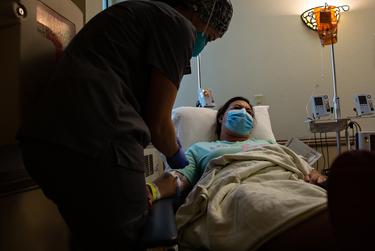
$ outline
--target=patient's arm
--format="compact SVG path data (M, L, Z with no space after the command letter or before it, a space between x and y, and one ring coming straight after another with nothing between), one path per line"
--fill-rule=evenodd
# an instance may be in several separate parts
M170 172L166 172L155 180L153 182L157 187L159 191L160 195L160 199L162 198L171 197L175 196L178 188L180 192L184 191L191 186L191 185L184 175L176 171L172 171ZM180 182L177 182L179 178Z

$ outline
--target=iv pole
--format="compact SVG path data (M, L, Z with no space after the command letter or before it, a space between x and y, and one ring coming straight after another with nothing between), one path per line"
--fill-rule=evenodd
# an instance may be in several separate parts
M339 13L344 12L349 10L349 6L345 5L336 7L334 6L329 6L326 2L325 6L316 7L308 10L301 14L302 21L311 29L319 32L319 36L321 39L322 45L328 42L324 37L328 34L325 34L326 28L331 29L333 24L329 24L333 11L335 11L334 15L336 16L336 24L339 19ZM340 101L337 92L337 87L335 59L334 46L333 35L336 35L331 33L331 58L332 70L333 92L333 104L334 122L330 122L320 125L317 123L310 124L310 129L315 132L336 132L336 139L337 151L339 155L341 152L341 137L340 132L342 128L346 126L348 119L341 119ZM323 27L323 30L319 30L319 23L316 19L315 12L321 12L319 17L321 23L328 24L328 27ZM329 9L330 12L327 17L326 10ZM322 11L323 9L325 16L321 17ZM324 39L324 43L323 43L322 39Z
M196 106L199 107L199 106L201 107L204 105L200 102L199 98L201 94L200 93L202 89L201 81L201 77L200 60L200 55L198 55L197 58L197 85L198 83L197 90L197 101Z
M202 89L201 78L201 69L200 65L201 61L201 57L199 54L197 57L197 81L198 85L197 94L197 101L196 106L199 107L205 107L210 108L215 107L215 103L214 103L212 91L208 89Z
M198 87L198 91L202 89L201 80L201 75L200 60L200 55L198 55L197 58L197 79Z
M340 101L338 96L337 95L337 88L336 73L335 58L334 49L334 45L332 42L331 47L331 57L332 71L333 91L333 106L334 118L337 120L341 119ZM337 130L336 133L336 138L337 152L340 153L341 153L341 142L340 138L341 138L340 130Z

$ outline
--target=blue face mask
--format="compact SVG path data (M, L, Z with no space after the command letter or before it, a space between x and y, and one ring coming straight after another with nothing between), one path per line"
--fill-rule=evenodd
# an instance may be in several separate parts
M196 32L196 37L192 54L193 57L197 57L201 52L207 43L207 40L203 32Z
M227 129L236 134L242 136L249 135L250 133L253 128L253 119L251 115L247 113L245 109L243 108L244 109L240 109L232 110L228 111L227 114L226 120L224 125Z

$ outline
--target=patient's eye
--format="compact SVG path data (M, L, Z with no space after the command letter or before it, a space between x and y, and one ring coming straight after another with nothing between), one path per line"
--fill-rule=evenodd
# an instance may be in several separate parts
M242 109L245 108L240 105L236 105L231 108L233 109Z
M253 116L253 112L254 113L252 109L247 107L244 107L240 105L237 105L232 108L234 109L245 109L247 113L248 113Z

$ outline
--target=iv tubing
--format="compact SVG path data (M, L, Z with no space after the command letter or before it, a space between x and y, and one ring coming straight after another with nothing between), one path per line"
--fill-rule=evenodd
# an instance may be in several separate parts
M334 113L335 119L340 119L341 117L340 106L339 102L339 98L337 95L337 91L336 74L335 59L334 50L334 46L332 42L331 47L331 56L332 70L333 88L334 95L333 97Z
M335 59L334 50L334 46L332 42L331 47L331 58L332 68L333 88L334 95L333 99L334 113L334 117L336 120L341 118L340 105L339 101L339 97L337 97L337 91L336 76ZM341 152L341 141L340 139L341 137L339 128L336 132L336 139L337 151L339 155Z

